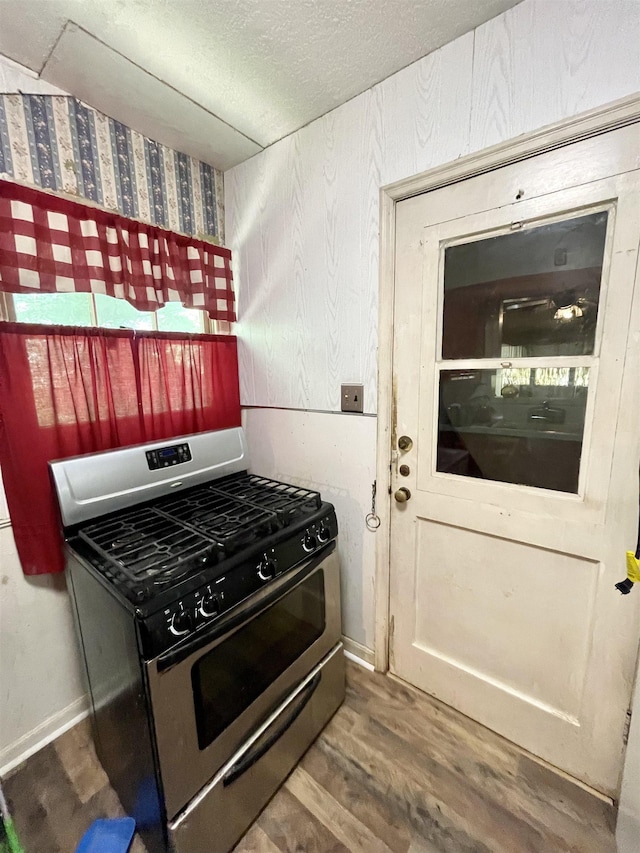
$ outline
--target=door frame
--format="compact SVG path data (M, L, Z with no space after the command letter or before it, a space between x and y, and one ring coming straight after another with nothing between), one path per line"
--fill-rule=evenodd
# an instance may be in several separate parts
M633 95L569 118L421 173L380 188L380 221L377 428L376 471L377 493L380 497L377 511L380 521L376 539L374 606L374 661L376 671L385 672L389 670L389 653L393 627L389 624L390 590L391 469L393 461L393 452L396 402L393 380L394 307L395 289L395 242L396 204L402 200L469 179L568 145L640 122L640 95Z

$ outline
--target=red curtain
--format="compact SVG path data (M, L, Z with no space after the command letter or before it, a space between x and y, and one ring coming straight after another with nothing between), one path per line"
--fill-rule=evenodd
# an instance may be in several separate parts
M25 575L60 572L64 567L55 497L49 479L47 462L55 459L206 430L239 426L240 416L236 337L229 336L135 333L131 331L0 323L0 462L17 548Z
M77 292L102 294L126 300L142 311L152 311L170 302L179 302L187 307L206 310L212 319L235 321L235 301L230 249L130 219L41 191L0 180L0 290L17 293L60 293Z

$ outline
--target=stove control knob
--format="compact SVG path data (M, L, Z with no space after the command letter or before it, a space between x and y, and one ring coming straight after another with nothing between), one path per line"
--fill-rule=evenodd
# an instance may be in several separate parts
M265 582L274 578L276 573L277 565L275 559L269 559L265 557L258 566L258 577Z
M303 549L308 552L314 551L317 546L317 541L315 537L308 533L307 533L302 541Z
M179 637L187 635L192 630L193 622L191 615L184 611L180 610L175 612L172 617L169 627L169 631L175 636Z
M317 538L320 543L325 543L329 540L330 536L330 532L328 527L323 522L320 526L317 532Z
M218 615L220 612L220 598L212 593L206 593L201 598L198 611L201 616L205 618L209 618Z

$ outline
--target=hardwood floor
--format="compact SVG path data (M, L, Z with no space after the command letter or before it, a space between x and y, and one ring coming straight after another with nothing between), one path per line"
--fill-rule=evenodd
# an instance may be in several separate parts
M388 677L348 664L347 700L233 853L438 853L615 853L613 807L532 760L506 741L429 697ZM72 853L85 829L97 817L122 815L121 807L93 753L87 725L81 724L35 755L3 782L26 853ZM145 853L140 839L135 839L131 853Z

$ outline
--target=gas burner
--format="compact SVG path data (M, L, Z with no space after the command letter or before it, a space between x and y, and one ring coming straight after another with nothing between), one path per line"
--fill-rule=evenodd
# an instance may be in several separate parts
M214 541L226 555L232 553L238 548L251 543L257 538L268 535L279 528L278 520L274 513L225 494L219 494L211 488L205 486L175 497L162 499L157 505L166 514Z
M305 524L322 506L319 493L242 472L174 495L168 495L147 504L121 511L86 524L79 529L78 536L87 545L92 563L133 602L139 604L180 583L186 578L218 565L222 574L229 561L257 547L268 538L284 534L284 529L293 524Z
M79 532L79 537L99 555L103 574L113 578L115 583L124 588L130 598L136 601L144 600L153 594L153 589L173 583L186 574L210 562L212 557L217 561L217 554L210 541L193 530L179 523L152 507L125 511L86 526Z
M320 493L255 475L243 474L234 476L216 482L209 487L213 491L242 500L270 511L276 514L279 527L285 527L294 519L311 513L319 509L321 505L321 498Z

